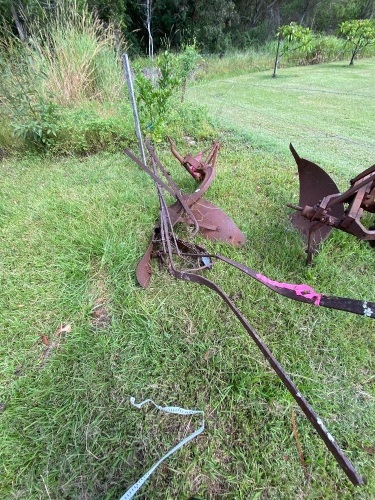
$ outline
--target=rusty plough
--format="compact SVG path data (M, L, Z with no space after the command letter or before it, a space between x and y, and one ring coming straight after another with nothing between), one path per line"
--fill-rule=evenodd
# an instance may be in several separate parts
M193 178L201 183L191 195L181 194L179 189L157 157L149 142L146 145L152 162L153 170L151 170L128 150L124 151L133 160L147 173L151 176L156 183L158 190L160 203L163 208L169 224L173 228L179 222L194 226L193 237L199 232L205 237L212 240L218 240L238 246L242 246L245 242L245 237L231 218L209 201L202 199L215 177L215 164L220 145L215 142L205 161L202 158L202 152L195 157L188 155L183 158L177 151L174 144L170 139L171 151ZM152 240L144 256L137 267L137 280L142 287L147 287L150 281L151 273L151 257L157 254L160 258L160 252L154 253L154 245L158 245L162 228L156 224ZM174 204L167 208L162 193L162 188L177 200ZM156 173L158 167L165 181ZM164 244L163 249L167 250Z
M202 275L202 271L212 268L213 260L220 260L234 267L279 294L291 299L313 305L326 307L363 315L375 320L375 303L345 298L328 296L317 292L309 285L284 283L273 280L250 268L218 254L210 254L203 248L191 242L183 241L177 237L174 228L178 222L183 222L194 227L193 235L199 231L207 238L223 241L239 246L245 242L245 237L232 220L219 208L202 198L214 178L214 171L219 145L215 143L206 160L202 160L202 155L181 157L171 141L171 148L174 155L191 175L200 183L195 192L189 195L182 194L155 154L150 142L146 142L151 164L151 169L128 150L124 152L139 165L155 182L159 196L160 208L160 217L154 227L151 241L147 250L138 265L136 274L139 284L143 287L149 286L151 277L151 259L155 257L176 278L206 286L218 294L233 312L293 397L348 477L354 485L363 485L363 480L326 428L319 417L252 326L224 291L215 283ZM173 205L167 206L164 196L163 189L177 200Z
M319 245L329 234L333 228L339 229L353 235L362 240L369 241L370 245L375 246L375 227L366 228L361 221L364 212L375 213L375 165L368 168L351 180L349 189L341 194L333 180L323 169L314 163L299 156L291 144L290 148L298 167L300 186L299 206L288 204L288 206L297 210L291 217L294 225L304 236L307 242L307 262L311 265L313 255Z

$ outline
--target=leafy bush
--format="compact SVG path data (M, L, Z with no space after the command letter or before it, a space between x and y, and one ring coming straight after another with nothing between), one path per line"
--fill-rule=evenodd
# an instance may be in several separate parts
M11 124L14 136L22 140L27 144L36 148L45 148L52 147L55 142L58 125L59 116L58 113L58 107L53 101L47 101L40 97L37 97L35 102L30 106L30 112L28 118L21 121L20 116L17 117L17 121L12 121ZM29 103L27 95L25 99L25 104ZM23 103L21 101L21 108Z
M125 147L137 148L137 140L134 130L132 114L128 103L116 103L116 106L108 103L97 103L93 102L80 107L59 109L59 123L53 143L47 148L55 154L64 155L83 155L96 153L102 151L116 152L121 150ZM184 103L183 106L177 99L175 105L170 108L164 120L160 138L161 139L168 135L175 137L189 136L194 139L214 139L216 133L214 127L207 119L207 113L201 108Z
M11 53L14 61L0 60L0 70L3 76L0 82L0 91L2 98L0 109L0 115L3 121L7 121L14 137L19 139L31 148L44 149L53 145L58 127L59 115L59 107L47 93L39 93L40 86L43 85L45 77L40 71L36 72L32 66L25 63L13 46Z
M273 77L276 77L279 63L279 59L283 56L297 51L306 54L311 48L313 38L313 34L309 28L300 25L292 21L290 24L281 26L276 30L277 44L276 53L274 66Z
M174 95L181 84L177 68L176 59L170 52L166 51L156 59L156 68L147 69L138 67L135 82L136 95L140 118L144 134L152 135L156 139L160 138L164 127L165 118L170 104L170 99Z
M146 135L150 135L156 140L160 140L165 133L166 123L166 118L172 107L172 102L175 107L177 103L172 101L180 90L181 94L181 101L183 101L186 89L187 82L197 68L199 63L202 59L197 50L195 43L190 45L186 45L181 53L176 55L168 51L163 52L156 60L156 67L145 68L138 64L136 68L135 89L140 118L143 130Z
M178 73L181 80L181 101L184 101L186 90L187 81L192 78L197 70L199 65L203 62L203 58L199 53L197 48L195 40L192 44L186 44L181 52L178 56L178 64L179 68Z

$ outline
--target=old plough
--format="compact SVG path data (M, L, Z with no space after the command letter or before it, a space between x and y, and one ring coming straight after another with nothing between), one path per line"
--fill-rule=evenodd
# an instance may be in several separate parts
M328 307L366 316L375 319L375 303L353 299L325 295L317 292L307 284L294 284L275 281L248 267L218 254L211 254L191 241L183 241L176 236L175 227L177 223L182 222L194 228L192 237L199 231L208 239L224 241L240 247L245 241L245 237L231 218L220 209L203 198L215 175L215 166L219 145L215 142L205 161L202 155L181 157L171 140L171 151L184 167L199 183L193 194L182 194L169 174L158 158L150 142L146 141L151 167L147 166L130 151L126 149L125 153L141 167L155 182L160 202L160 216L154 227L150 243L146 252L138 264L136 274L139 284L143 287L149 286L151 277L151 260L155 258L176 278L206 286L218 294L233 312L293 397L349 479L355 485L363 485L363 480L326 428L319 417L252 326L225 292L215 283L204 276L203 271L211 268L215 260L224 262L261 283L277 293L290 299L316 306ZM163 192L169 193L176 201L168 207Z
M307 242L308 263L311 264L313 255L319 245L329 234L333 228L339 229L353 235L362 240L368 241L371 245L375 247L375 226L366 228L362 220L364 212L375 213L375 165L368 168L354 178L350 180L350 186L345 192L341 193L332 178L320 167L314 163L299 156L291 144L290 148L298 167L300 185L299 206L287 205L297 210L291 217L294 225L304 236Z

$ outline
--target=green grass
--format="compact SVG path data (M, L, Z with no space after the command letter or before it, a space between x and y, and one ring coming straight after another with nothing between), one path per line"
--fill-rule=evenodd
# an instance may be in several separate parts
M373 105L375 98L373 81L375 58L357 61L353 68L342 62L303 67L283 68L276 79L271 78L272 70L235 77L227 77L203 82L190 89L188 96L193 101L204 102L210 112L221 126L242 135L255 148L271 150L285 158L290 157L288 146L291 141L301 156L308 158L326 168L350 173L362 171L374 162L375 138L374 134L375 120Z
M0 450L1 497L8 498L117 498L174 444L198 426L200 419L165 415L153 410L139 411L129 406L129 397L150 398L162 405L174 405L206 411L205 432L162 465L143 488L138 498L166 499L189 498L373 498L375 494L374 328L371 320L341 312L317 308L284 299L219 262L208 275L228 292L298 385L368 483L366 487L354 489L250 339L217 296L202 287L177 281L155 267L151 288L141 291L135 281L135 266L146 248L159 207L154 187L144 173L122 155L104 153L85 158L44 158L28 156L1 161L0 216L0 375L1 379ZM241 227L249 242L240 250L198 238L197 243L250 266L276 280L307 283L326 294L374 300L374 251L367 244L337 230L324 244L311 269L306 267L303 241L288 220L287 202L297 202L298 182L287 146L291 139L258 112L268 125L257 134L239 122L235 133L223 133L217 176L206 197L224 209ZM360 171L374 161L369 154L358 163L343 167L342 141L332 139L327 149L306 130L300 142L293 140L300 154L333 166L338 185L347 185L349 170ZM270 92L270 86L288 83L286 69L276 81L256 74L265 85L256 87L267 117L272 104L278 117L284 116L277 104L284 92ZM194 183L173 159L163 143L157 152L183 190L194 191ZM363 141L372 144L374 126L363 127L366 109L353 105L346 133L359 127ZM329 82L331 66L319 67L321 78L315 78L309 68L296 68L305 88L314 88L323 77ZM294 411L308 470L308 480L304 476L290 425ZM292 107L296 131L311 120L303 108ZM209 83L194 88L195 97L210 104ZM343 69L336 86L350 90ZM58 335L59 325L71 324L71 332ZM183 153L195 150L181 140L177 143ZM54 345L47 358L43 335ZM95 311L100 310L106 320L97 325ZM366 65L352 69L364 73L374 71ZM223 124L228 124L223 103L220 111ZM232 81L240 90L244 77ZM341 121L341 109L336 108L336 122ZM201 140L196 148L209 145Z

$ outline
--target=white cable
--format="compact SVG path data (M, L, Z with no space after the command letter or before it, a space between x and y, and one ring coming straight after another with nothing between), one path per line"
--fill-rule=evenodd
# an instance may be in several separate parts
M204 411L186 409L178 407L162 407L158 405L150 399L145 400L139 404L135 403L135 397L130 397L130 403L140 410L145 403L152 403L155 407L161 411L168 413L184 415L189 415L202 414L202 424L198 429L178 443L177 445L170 450L147 471L139 480L128 489L120 499L121 500L131 500L135 494L147 480L158 466L166 459L191 440L203 432L205 423L204 422Z

